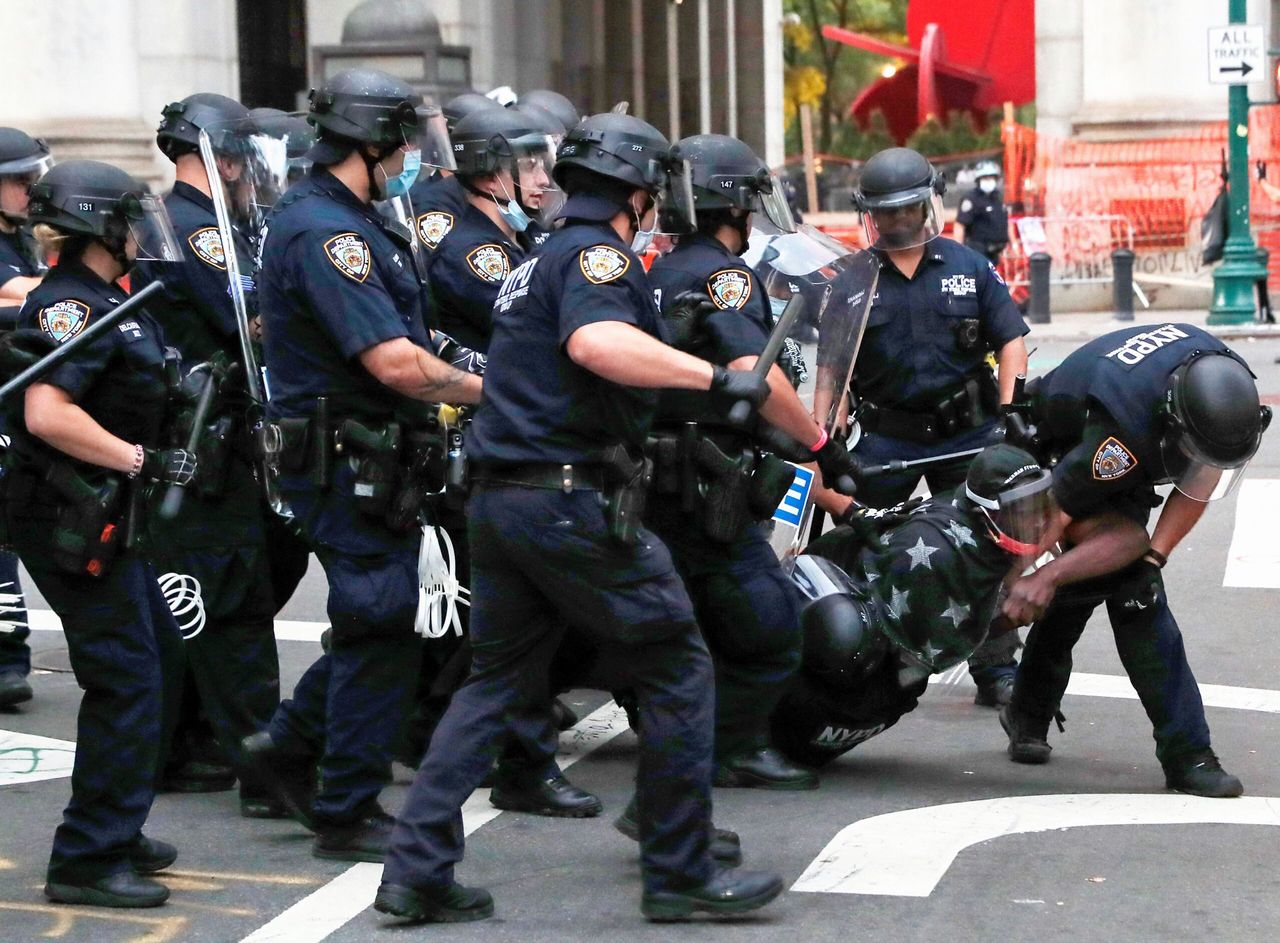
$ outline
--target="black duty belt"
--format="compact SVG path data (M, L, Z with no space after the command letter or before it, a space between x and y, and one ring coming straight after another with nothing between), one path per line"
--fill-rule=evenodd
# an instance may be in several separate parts
M601 491L605 489L605 468L599 464L571 464L537 463L508 464L484 462L475 462L472 467L471 477L473 482L494 485L505 485L552 490L562 490L566 493L577 491Z

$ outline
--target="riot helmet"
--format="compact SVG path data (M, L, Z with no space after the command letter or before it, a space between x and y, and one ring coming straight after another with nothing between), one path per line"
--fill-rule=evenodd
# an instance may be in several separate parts
M471 193L494 199L504 220L517 232L524 231L530 222L530 214L536 214L543 208L544 196L554 188L551 177L554 152L551 136L538 128L527 116L514 109L499 108L474 112L458 121L451 135L457 177ZM478 178L494 177L500 192L488 192L481 188Z
M728 135L702 134L686 137L672 146L671 155L674 161L687 161L692 194L702 229L730 224L740 232L744 251L749 239L749 214L762 211L779 232L795 232L796 225L780 183L762 159L745 143Z
M338 163L356 150L366 166L371 197L393 198L406 194L416 179L421 163L421 152L416 145L420 129L419 109L423 100L404 81L380 70L368 68L353 68L337 73L318 89L311 89L308 120L318 128L318 141L305 155L315 162L326 166ZM405 153L396 176L390 176L382 164L398 151Z
M53 166L53 162L48 146L43 140L33 138L17 128L0 127L0 218L10 225L16 227L27 221L28 188Z
M801 612L802 639L802 664L807 671L837 690L853 690L881 664L890 647L888 640L879 629L881 618L877 601L865 586L852 578L832 560L817 555L803 554L797 557L789 577L805 599Z
M482 94L474 92L467 92L458 95L446 102L442 109L448 131L452 132L458 121L474 112L502 108L498 103Z
M543 89L535 89L520 95L517 102L518 106L532 105L543 109L551 114L565 127L566 131L572 129L582 118L580 112L566 96L554 91Z
M45 224L65 236L85 236L107 248L126 272L136 260L160 262L181 261L182 253L163 203L159 198L146 192L145 186L118 167L92 160L75 160L62 163L49 170L30 189L29 219L34 225ZM128 251L130 243L137 244L132 258Z
M1245 364L1227 351L1197 352L1174 370L1169 379L1160 418L1162 426L1160 448L1165 480L1172 482L1179 491L1198 502L1212 501L1231 493L1242 479L1244 470L1256 452L1272 414L1270 407L1261 405L1254 376Z
M1057 504L1053 494L1051 473L1041 467L1032 454L1010 444L1003 443L987 447L975 457L968 470L963 492L985 519L988 537L1007 553L1031 562L1045 549L1040 546L1053 524L1057 511Z
M895 147L876 152L863 166L852 201L861 215L868 243L873 248L890 251L908 249L925 244L939 234L942 228L941 196L945 190L945 182L926 158L911 148Z
M174 163L181 155L199 152L199 134L202 129L208 134L213 151L220 156L239 158L244 155L239 148L247 128L251 126L249 110L238 101L216 93L196 93L164 107L156 138L157 147Z
M647 193L660 204L664 219L680 221L682 231L692 230L696 217L686 163L672 161L668 139L653 126L634 116L609 112L586 117L569 130L557 153L554 178L568 194L581 189L593 189L621 208L625 208L630 193L638 189ZM649 212L650 206L637 218L637 230L643 238L633 248L644 251L656 229L644 229L642 221Z
M261 134L283 142L286 150L287 174L288 183L292 183L308 173L313 163L306 156L307 151L315 144L316 130L301 114L292 114L273 108L263 107L250 110L249 116L255 127Z

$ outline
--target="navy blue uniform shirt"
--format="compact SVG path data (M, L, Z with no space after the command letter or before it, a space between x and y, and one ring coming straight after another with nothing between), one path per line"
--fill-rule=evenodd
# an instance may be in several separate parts
M208 360L216 351L237 352L239 340L234 306L231 296L224 247L218 228L212 199L188 184L178 181L164 200L177 238L183 250L183 261L177 265L140 261L131 276L135 291L158 279L164 280L165 288L152 308L160 322L165 325L166 339L181 351L185 360L192 363ZM248 301L253 301L253 260L250 242L238 233L234 233L236 256Z
M604 321L626 322L655 337L662 337L661 319L641 262L609 225L572 221L550 237L538 253L515 269L506 281L496 303L483 396L471 429L468 452L477 460L511 463L538 462L568 463L597 460L602 449L621 442L641 447L652 422L658 392L617 385L572 362L565 348L569 337L581 326Z
M0 286L17 277L40 277L45 268L38 262L29 236L20 229L12 233L0 232ZM13 302L5 301L0 303L0 331L12 330L15 326L20 304Z
M989 194L984 193L979 189L975 188L961 199L955 222L965 228L964 236L966 244L973 242L981 244L1008 244L1008 215L1003 203L1002 192L998 189Z
M501 229L479 209L467 203L453 228L426 257L428 283L439 328L463 345L479 351L487 351L492 330L492 309L503 282L513 269L525 260L525 252L507 238Z
M923 411L933 406L942 392L955 387L981 367L988 351L996 351L1029 330L1003 282L985 257L949 239L938 237L929 242L914 275L909 280L884 255L879 281L855 368L854 381L860 398L884 407ZM961 321L978 320L981 344L972 351L959 350L955 333Z
M1197 351L1221 351L1241 360L1217 338L1194 325L1172 323L1154 327L1132 326L1089 341L1030 387L1038 429L1049 449L1061 456L1053 470L1055 495L1062 509L1073 518L1085 517L1109 501L1138 493L1155 504L1153 486L1168 480L1159 448L1162 432L1159 417L1171 373Z
M310 416L316 396L327 395L334 415L377 420L391 418L402 399L374 378L357 360L360 353L380 343L405 336L426 349L430 349L421 309L421 288L408 244L394 241L374 211L324 168L319 167L292 188L275 207L263 230L259 282L260 305L264 321L264 350L271 396L268 413L273 417Z
M691 291L705 295L719 309L707 317L702 330L707 340L690 351L697 356L724 367L740 357L759 355L765 347L772 324L772 314L768 299L753 270L715 238L700 233L681 237L676 247L653 263L649 276L659 308L665 311L679 294ZM724 424L723 413L711 413L705 392L668 390L663 392L660 411L663 418L715 420Z
M410 199L415 217L419 242L429 251L437 249L445 236L449 234L467 206L466 193L456 176L446 176L438 172L429 177L419 179L410 190Z
M61 388L105 430L128 442L158 447L167 404L163 335L157 323L144 311L139 311L53 369L40 381ZM55 266L40 285L28 295L19 315L18 328L39 330L61 344L81 334L95 319L120 305L128 296L120 287L105 281L74 259ZM14 449L20 454L48 454L46 447L14 424ZM101 477L105 470L78 462L76 466L93 477Z

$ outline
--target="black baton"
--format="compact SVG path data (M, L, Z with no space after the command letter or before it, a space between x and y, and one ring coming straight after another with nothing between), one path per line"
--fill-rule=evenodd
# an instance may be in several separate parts
M762 379L766 377L780 352L795 323L805 308L804 298L796 292L787 303L752 371L758 377ZM743 426L750 420L753 405L747 400L739 400L732 407L728 415L728 421L735 426Z
M218 384L213 367L209 364L208 375L199 397L186 447L188 452L196 456L204 425L212 405L213 398ZM159 512L160 517L165 520L172 520L178 515L184 499L185 485L172 481L165 494ZM204 365L200 365L195 370L202 369Z

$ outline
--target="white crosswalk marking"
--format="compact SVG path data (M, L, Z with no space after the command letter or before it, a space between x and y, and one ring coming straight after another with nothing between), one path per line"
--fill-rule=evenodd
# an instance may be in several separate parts
M1241 485L1237 501L1235 526L1223 581L1225 587L1280 588L1280 542L1276 538L1275 522L1280 518L1280 479L1246 479Z

